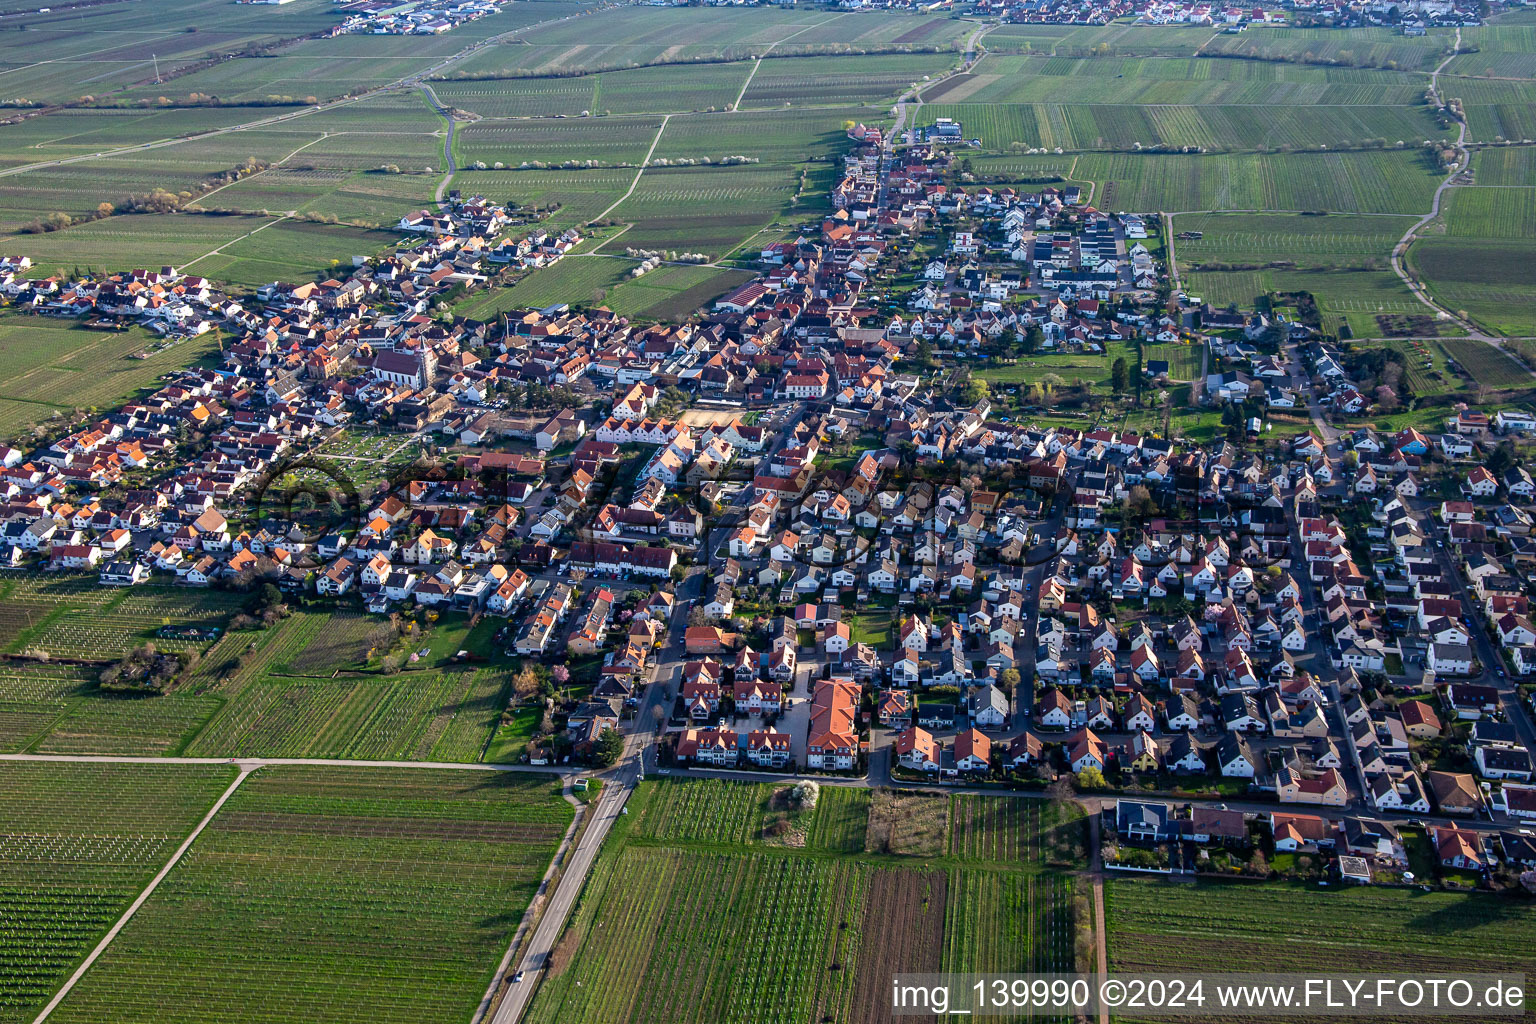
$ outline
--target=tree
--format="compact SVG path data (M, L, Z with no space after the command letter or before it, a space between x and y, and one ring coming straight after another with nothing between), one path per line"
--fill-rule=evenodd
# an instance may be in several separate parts
M1076 780L1077 787L1082 790L1096 790L1106 788L1107 783L1101 770L1093 766L1089 766L1077 773Z
M1497 476L1501 476L1516 464L1516 455L1513 441L1503 440L1490 455L1485 465L1489 472Z
M977 379L972 379L965 386L962 392L963 399L966 404L974 406L990 397L990 388L985 380Z
M601 733L594 747L594 759L601 765L605 767L614 765L623 753L624 743L623 738L617 730L608 727Z
M1009 668L1000 673L998 680L999 686L1005 691L1010 693L1017 687L1021 680L1021 674L1017 669Z
M562 686L568 683L570 679L570 672L567 666L563 665L556 665L551 668L550 675L552 680L557 684Z
M537 673L531 665L525 664L513 679L513 692L519 699L527 699L539 690L540 681Z
M1140 520L1144 520L1157 514L1158 508L1149 490L1146 486L1138 484L1132 487L1128 495L1126 503L1127 516Z
M1044 340L1044 333L1039 325L1031 324L1024 333L1022 340L1022 353L1027 354L1032 354L1038 351Z
M1111 386L1114 393L1119 394L1123 393L1127 390L1129 383L1129 371L1127 362L1124 357L1117 357L1112 365L1111 372Z

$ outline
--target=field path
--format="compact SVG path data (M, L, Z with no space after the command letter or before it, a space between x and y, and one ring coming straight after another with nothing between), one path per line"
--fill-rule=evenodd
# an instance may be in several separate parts
M1090 877L1093 893L1096 954L1097 991L1102 991L1108 976L1106 920L1102 861L1100 846L1101 813L1090 813ZM1097 1016L1099 1024L1109 1024L1109 1009L1102 1004L1098 1007Z
M223 806L255 768L243 765L237 776L169 859L96 946L35 1018L33 1024L42 1024L62 1001L165 878Z
M210 251L182 264L182 269L192 266L201 261L220 254L225 247L248 238L291 217L297 211L288 211L275 217L266 223L236 238L229 239Z
M815 23L788 35L767 45L760 54L754 58L755 62L740 90L735 101L729 109L733 111L738 111L747 90L761 66L763 59L778 45L805 33L813 28L818 29L830 24L835 21L847 16L853 12L845 12L825 22Z
M191 202L187 206L195 208L203 201L231 186L261 175L270 170L280 167L299 153L308 148L328 138L333 134L351 134L349 133L339 133L321 132L317 137L298 147L280 159L255 173L220 186L204 194ZM291 211L290 216L298 211Z
M927 89L955 75L969 73L981 59L974 56L976 47L982 36L999 26L1000 22L980 25L967 37L961 67L949 71L930 81L914 87L896 99L893 109L895 120L885 142L887 149L894 143L906 124L909 102L916 102L912 111L914 122L917 111L923 106L922 93Z
M630 185L623 195L592 220L601 220L605 218L615 209L631 196L637 186L655 151L672 115L667 113L663 117L657 132Z
M1456 179L1470 169L1470 155L1466 147L1467 122L1463 119L1458 121L1458 133L1455 145L1457 156L1456 164L1436 188L1429 211L1409 227L1393 248L1390 259L1392 270L1420 302L1434 312L1463 328L1471 339L1486 343L1504 351L1502 340L1486 333L1439 304L1430 296L1425 286L1407 269L1404 257L1421 228L1440 216L1443 197L1447 189L1455 186ZM1445 66L1460 53L1462 30L1458 27L1452 51L1430 74L1430 91L1438 105L1443 103L1438 84L1438 76ZM1515 359L1516 363L1524 366L1523 360ZM1532 377L1536 377L1536 371L1529 371Z
M452 113L442 105L430 84L422 82L420 89L428 103L446 123L446 132L443 149L445 173L434 194L434 201L440 209L444 208L444 197L457 169L453 147L456 123Z
M755 62L730 109L733 111L739 111L741 103L747 90L761 66L762 62L762 57L757 57Z

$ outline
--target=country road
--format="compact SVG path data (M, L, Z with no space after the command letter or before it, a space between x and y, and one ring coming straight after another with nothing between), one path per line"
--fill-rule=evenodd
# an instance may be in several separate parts
M441 104L430 83L422 82L419 87L427 101L437 114L443 118L447 126L443 150L445 175L434 193L434 201L441 210L444 206L444 197L457 170L456 159L454 152L454 141L456 122L452 112Z
M487 1004L493 1003L498 992L505 992L490 1019L491 1024L517 1024L536 991L576 903L585 886L588 873L613 823L623 814L627 800L645 774L645 758L654 741L652 709L664 706L680 684L686 653L683 641L687 625L687 614L680 608L673 618L661 658L626 737L625 752L618 765L602 775L605 783L599 797L589 810L592 817L574 848L513 973L511 964L504 961L487 994ZM696 571L685 578L676 593L681 601L701 597L706 571ZM477 1015L474 1024L481 1024L484 1015ZM521 973L523 981L508 980Z

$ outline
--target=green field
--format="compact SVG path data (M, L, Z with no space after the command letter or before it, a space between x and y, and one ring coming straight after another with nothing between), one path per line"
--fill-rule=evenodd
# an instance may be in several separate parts
M124 589L99 587L91 574L26 573L0 580L0 590L5 600L5 651L39 649L60 657L110 660L149 640L166 650L206 649L207 644L173 639L156 639L156 630L165 625L224 627L231 615L247 601L241 595L226 592L159 586Z
M1223 971L1262 970L1276 972L1316 970L1323 962L1334 972L1433 975L1486 971L1530 972L1534 960L1529 946L1518 941L1532 926L1531 907L1518 901L1481 894L1423 893L1391 888L1351 887L1326 890L1281 884L1142 881L1116 878L1106 884L1108 948L1112 972ZM1216 1013L1199 1019L1226 1020Z
M1495 389L1529 386L1536 382L1531 372L1502 351L1487 343L1468 340L1449 340L1439 343L1448 356L1454 360L1479 384Z
M218 350L213 334L168 345L140 327L121 332L86 329L71 320L62 321L27 315L0 316L0 356L8 370L0 386L0 437L18 438L29 428L58 416L70 416L73 410L106 409L152 386L161 375L207 359ZM135 358L145 352L149 358Z
M90 577L20 576L11 580L1 624L16 647L74 657L111 657L147 640L164 649L199 648L203 657L176 689L163 696L120 696L97 688L97 667L15 663L0 674L0 752L67 754L336 757L471 762L481 760L507 698L508 667L454 665L450 657L462 647L486 654L491 620L471 632L461 618L446 618L409 649L428 652L397 676L362 671L372 649L374 666L392 639L381 621L350 612L299 611L267 631L229 633L212 645L154 637L161 624L223 625L244 600L238 595L162 587L117 590L98 587Z
M580 904L529 1010L530 1021L861 1021L888 989L892 971L1069 971L1075 966L1073 881L1030 869L1028 854L1039 824L1034 801L1001 799L955 805L957 843L931 857L863 853L862 821L871 808L869 792L824 786L815 811L784 810L773 783L655 782L643 784L593 870ZM943 796L931 798L942 823L950 802ZM787 821L787 827L764 828L764 821Z
M28 1022L191 831L236 773L228 766L0 763L0 801L6 809L0 834L0 921L4 922L0 968L0 1022Z
M469 1019L573 812L548 779L491 772L281 767L262 769L246 780L185 857L55 1012L60 1021L179 1022L439 1021Z
M1531 311L1536 295L1536 271L1533 267L1533 234L1536 230L1536 187L1474 187L1451 190L1442 214L1445 234L1423 236L1409 251L1408 262L1436 299L1451 310L1462 311L1486 329L1510 336L1528 336L1536 332L1536 316ZM1494 173L1523 174L1521 161L1502 160ZM1480 160L1518 156L1523 150L1494 150L1480 155Z
M1422 107L1372 105L1255 105L1003 103L944 102L925 105L925 116L954 118L965 125L968 137L979 137L987 151L1000 152L1037 147L1075 151L1195 147L1207 151L1287 151L1291 149L1354 149L1370 138L1409 144L1444 134Z

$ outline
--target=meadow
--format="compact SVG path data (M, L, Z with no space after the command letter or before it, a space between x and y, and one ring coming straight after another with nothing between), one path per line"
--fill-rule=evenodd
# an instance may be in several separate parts
M498 772L278 767L261 769L244 782L193 847L53 1015L59 1021L179 1022L414 1022L469 1019L573 812L551 780Z
M777 783L645 782L611 835L528 1013L529 1021L862 1021L882 1002L892 971L1070 971L1075 965L1074 881L1039 869L1033 855L1046 806L1029 800L929 797L941 823L953 820L954 843L928 855L866 854L862 827L873 799L867 790L824 786L814 811L785 809Z
M0 801L6 809L0 832L0 1020L6 1024L29 1021L169 857L236 774L230 766L0 763Z

